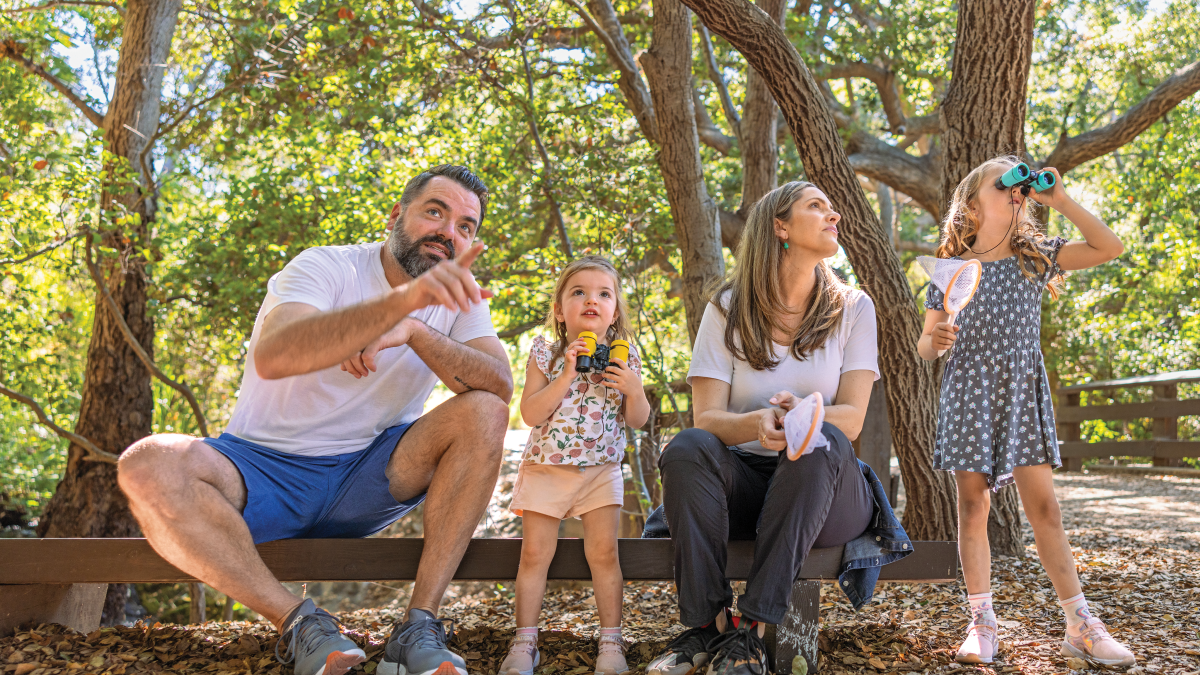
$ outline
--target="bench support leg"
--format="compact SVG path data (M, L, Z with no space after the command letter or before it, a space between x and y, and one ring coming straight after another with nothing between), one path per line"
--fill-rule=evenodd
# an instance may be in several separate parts
M82 633L87 633L98 629L108 584L22 584L18 585L0 585L0 638L12 635L19 626L26 624L55 623L62 624Z
M798 580L792 587L789 609L782 623L769 629L766 639L768 650L774 661L774 670L777 675L790 675L793 671L793 662L796 656L802 656L807 665L807 674L818 673L818 645L820 582L813 580Z

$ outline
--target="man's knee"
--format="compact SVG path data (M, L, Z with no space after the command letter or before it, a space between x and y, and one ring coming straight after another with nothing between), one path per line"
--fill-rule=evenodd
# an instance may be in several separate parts
M183 480L186 473L184 455L187 445L194 441L189 437L170 434L158 434L138 440L123 452L118 461L118 485L131 501L138 501L168 492Z

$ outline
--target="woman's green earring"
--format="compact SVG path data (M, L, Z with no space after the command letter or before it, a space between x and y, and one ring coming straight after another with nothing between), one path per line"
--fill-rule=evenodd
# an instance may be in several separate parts
M788 249L788 244L789 243L785 242L783 243L783 247L785 250Z

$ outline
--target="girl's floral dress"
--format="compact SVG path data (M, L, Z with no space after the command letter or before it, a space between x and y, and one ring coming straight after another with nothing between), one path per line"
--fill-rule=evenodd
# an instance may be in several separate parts
M615 389L604 385L602 373L575 373L574 382L558 408L546 422L532 429L521 461L534 464L589 466L621 462L626 444L624 417L621 413L622 394ZM541 335L533 341L530 358L551 382L564 370L565 359L561 357L551 364L551 346ZM641 369L640 358L631 345L628 367L640 375Z

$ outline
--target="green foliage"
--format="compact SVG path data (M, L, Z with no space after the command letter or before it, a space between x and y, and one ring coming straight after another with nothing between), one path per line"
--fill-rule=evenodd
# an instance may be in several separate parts
M164 371L193 385L215 434L232 412L249 336L269 277L306 247L382 240L387 215L409 177L442 161L473 166L493 190L481 237L489 247L475 269L496 295L491 304L496 327L510 335L510 352L520 385L529 335L545 316L553 283L568 255L550 217L557 203L574 254L601 253L623 265L647 382L665 385L685 376L689 353L679 293L681 260L655 155L621 100L616 73L598 41L565 3L484 5L470 22L442 7L444 21L421 15L410 4L284 0L185 7L164 85L162 134L151 157L160 191L150 242L144 242L157 361ZM1047 307L1044 330L1048 364L1062 383L1196 367L1200 330L1196 260L1200 107L1194 96L1121 151L1074 170L1066 183L1123 234L1128 251L1119 262L1070 276L1065 297ZM77 414L95 298L78 237L25 262L13 263L97 224L102 138L63 97L9 59L0 59L0 332L0 383L34 397L59 424L70 429ZM1027 126L1031 155L1046 157L1062 132L1074 134L1110 121L1194 55L1200 15L1186 0L1152 11L1145 2L1072 2L1039 7ZM955 4L941 0L874 7L881 21L872 26L852 3L788 14L787 31L810 65L865 61L893 69L909 115L933 114L949 80L956 18ZM12 42L101 111L108 104L123 18L104 7L61 7L46 11L0 14L0 40ZM37 512L62 472L65 443L38 425L27 408L0 398L0 494ZM728 156L702 147L709 192L726 211L740 206L741 172L737 148ZM858 125L875 133L887 126L878 92L862 79L829 85ZM156 383L154 430L197 433L189 408L176 392ZM735 103L745 95L745 60L715 37L716 60ZM901 240L932 242L937 227L925 213L902 201L897 224ZM649 45L649 19L642 4L616 2L635 53ZM720 112L718 93L697 48L694 72L700 96L718 126L733 134ZM782 144L780 180L804 175L793 146ZM1097 427L1090 434L1136 435L1145 429ZM930 150L928 137L910 146L912 154ZM1071 231L1056 217L1051 232Z

